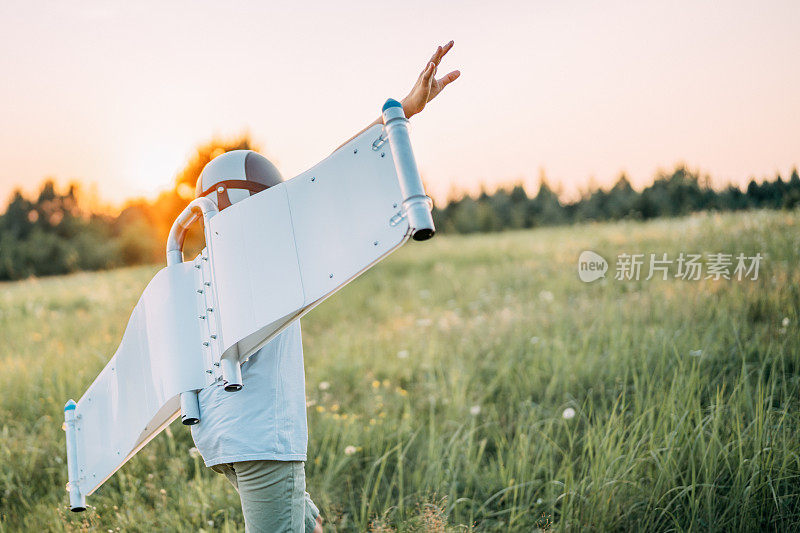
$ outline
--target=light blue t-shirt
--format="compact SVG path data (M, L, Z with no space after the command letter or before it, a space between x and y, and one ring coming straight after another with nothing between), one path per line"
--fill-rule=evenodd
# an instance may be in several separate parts
M305 461L308 437L306 413L303 355L300 324L297 320L242 364L242 390L228 393L218 383L208 386L199 392L200 423L191 427L193 439L207 466L241 461L262 460Z

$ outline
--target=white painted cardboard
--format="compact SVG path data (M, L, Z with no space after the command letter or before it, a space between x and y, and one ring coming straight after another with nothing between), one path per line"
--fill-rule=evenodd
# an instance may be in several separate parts
M175 418L179 407L177 397L183 391L205 386L207 380L204 368L203 353L197 340L200 336L195 305L195 273L191 263L183 263L161 269L147 286L132 313L119 348L104 369L77 403L77 429L78 487L83 494L90 494L143 446Z
M238 202L210 218L207 230L207 257L166 267L154 277L135 306L118 351L76 405L76 431L67 433L77 448L77 488L82 498L89 495L180 413L179 393L204 388L219 374L215 364L222 354L236 349L242 362L285 327L404 243L409 234L409 223L400 214L403 199L389 147L372 149L383 128L379 125L368 130L317 165L295 178Z

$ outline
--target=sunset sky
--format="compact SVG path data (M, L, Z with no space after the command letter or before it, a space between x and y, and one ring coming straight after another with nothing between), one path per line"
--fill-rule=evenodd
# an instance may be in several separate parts
M491 186L520 180L534 188L541 170L569 196L592 183L608 185L624 170L636 186L648 183L658 169L667 169L682 161L713 176L716 184L786 174L800 159L800 2L597 2L565 1L489 2L326 2L310 0L301 4L256 2L5 2L0 9L0 122L0 206L16 186L32 192L46 176L94 184L102 200L116 203L135 195L152 196L169 185L198 142L248 131L288 178L314 164L376 117L385 98L404 96L438 43L456 40L438 74L460 68L463 76L413 121L412 138L420 167L434 197L444 199L451 187L473 191L482 183Z

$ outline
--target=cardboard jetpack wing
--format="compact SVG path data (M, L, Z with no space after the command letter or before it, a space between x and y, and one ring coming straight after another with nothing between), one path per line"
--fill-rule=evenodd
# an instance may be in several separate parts
M434 234L430 199L426 196L411 149L406 118L399 103L389 99L383 109L384 124L370 128L305 173L234 204L220 212L208 198L194 199L175 221L167 245L167 266L155 275L136 304L116 353L77 403L71 400L64 406L70 503L72 511L84 511L86 498L181 413L184 424L203 423L196 392L207 386L223 386L232 392L242 388L240 364L298 318L412 238L423 241ZM191 262L183 262L182 247L187 228L202 216L207 248Z

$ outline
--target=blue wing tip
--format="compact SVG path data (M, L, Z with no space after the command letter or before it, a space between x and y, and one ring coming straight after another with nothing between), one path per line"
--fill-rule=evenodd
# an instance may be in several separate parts
M76 403L74 400L70 399L66 404L63 411L74 410L76 409Z
M402 107L401 103L394 99L390 98L385 103L382 108L382 112L385 111L390 108L395 107Z

